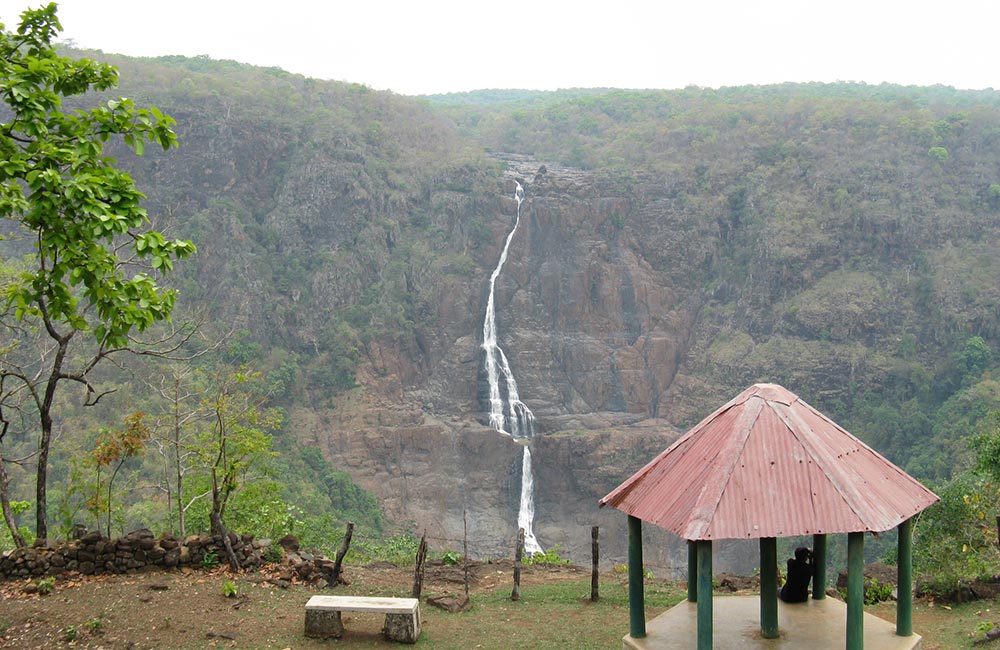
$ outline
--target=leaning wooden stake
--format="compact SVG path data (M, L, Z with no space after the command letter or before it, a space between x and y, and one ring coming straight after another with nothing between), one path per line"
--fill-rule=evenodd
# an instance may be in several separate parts
M335 562L331 574L331 586L335 586L339 583L342 564L345 556L349 548L353 533L354 523L348 521L345 537L341 548L338 552L335 558Z
M599 598L599 526L592 526L591 532L592 546L592 570L591 591L590 602L597 602Z
M463 558L464 580L464 590L466 604L469 600L469 564L467 538L467 514L465 509L463 509Z
M520 583L522 559L524 546L524 540L525 532L524 528L519 528L515 552L514 565L514 583L511 598L512 601L518 601L520 598Z
M416 556L413 587L412 592L412 597L419 599L421 596L424 573L424 569L427 549L426 534L426 530L422 535Z

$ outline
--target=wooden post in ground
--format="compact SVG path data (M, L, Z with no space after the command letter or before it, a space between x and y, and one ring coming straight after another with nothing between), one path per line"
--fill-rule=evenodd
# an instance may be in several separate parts
M331 586L336 586L340 580L341 567L345 556L348 551L351 541L353 533L354 523L348 521L345 537L341 548L336 555L334 565L331 574Z
M469 603L469 564L467 538L467 512L463 507L463 565L464 587L465 602Z
M412 597L418 599L421 597L427 548L426 535L426 530L422 536L418 548L415 561L414 582L412 592Z
M520 598L520 586L521 568L524 545L524 540L525 532L524 528L519 528L515 550L514 567L514 583L511 598L512 601L518 601Z
M592 550L592 570L591 591L590 602L597 602L599 598L599 526L592 526L591 530Z

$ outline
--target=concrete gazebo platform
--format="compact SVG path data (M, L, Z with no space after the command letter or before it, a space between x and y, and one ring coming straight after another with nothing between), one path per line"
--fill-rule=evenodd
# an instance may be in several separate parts
M939 499L935 494L790 391L775 384L755 384L715 411L600 501L628 514L630 631L625 647L648 637L644 611L642 541L642 525L644 521L673 532L688 542L688 604L672 609L694 615L694 633L670 632L700 650L741 646L727 616L714 617L712 554L714 540L753 539L759 540L761 580L756 637L765 648L792 647L810 648L839 647L862 650L869 638L863 606L864 534L898 529L898 591L896 637L912 638L912 518ZM812 604L826 598L827 536L846 533L848 568L846 617L828 618L837 605L824 609L794 605L779 607L778 591L777 537L813 536L814 571ZM788 622L802 610L814 620L792 627ZM827 645L813 645L814 631L821 630ZM920 644L917 636L915 643L889 647L910 648ZM715 646L715 632L724 633Z
M845 603L833 598L819 600L811 599L805 603L787 604L779 601L777 611L782 633L775 639L765 639L760 634L760 599L756 596L725 596L714 598L714 649L720 650L839 650L844 644ZM697 603L684 601L647 623L645 637L637 639L627 635L623 640L624 650L695 650L697 646ZM865 650L915 650L921 646L922 638L918 635L898 636L895 624L865 612L863 624L863 638Z

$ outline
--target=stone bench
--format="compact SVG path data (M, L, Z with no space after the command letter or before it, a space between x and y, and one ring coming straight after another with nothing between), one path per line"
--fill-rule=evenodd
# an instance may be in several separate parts
M419 600L415 598L403 598L317 595L311 597L306 605L305 620L305 636L315 638L339 638L344 630L341 618L341 612L372 612L385 614L385 622L382 631L386 638L403 643L415 643L420 634Z

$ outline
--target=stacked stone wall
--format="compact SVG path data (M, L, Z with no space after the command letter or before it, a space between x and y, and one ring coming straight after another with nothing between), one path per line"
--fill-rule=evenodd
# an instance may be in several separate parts
M31 547L15 549L0 556L0 581L60 575L65 572L77 572L84 575L129 573L152 568L169 569L180 567L201 567L215 562L205 562L206 555L213 554L216 562L223 563L227 561L222 537L193 535L181 539L169 534L156 537L148 529L140 529L117 539L109 539L96 532L84 533L74 540L52 544L38 543ZM270 540L254 540L252 536L230 534L230 542L242 569L258 568L270 546Z

